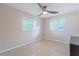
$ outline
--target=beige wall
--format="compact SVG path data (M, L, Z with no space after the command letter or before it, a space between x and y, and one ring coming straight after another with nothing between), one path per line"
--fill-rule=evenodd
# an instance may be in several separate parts
M73 13L61 15L56 16L46 19L44 19L44 24L45 22L44 27L44 33L43 31L44 36L43 39L53 40L66 43L70 43L71 36L79 36L79 12L73 12ZM64 31L59 32L61 31L54 31L52 30L51 32L50 27L50 22L54 20L65 20L66 22L65 26Z
M0 6L0 52L3 51L5 51L6 50L14 47L22 44L26 44L26 43L40 39L41 39L41 33L40 35L41 32L41 28L40 30L41 26L41 20L40 20L37 18L26 13L20 11L16 9L11 8L7 6L2 5L1 3ZM40 28L35 31L33 31L29 32L31 31L27 32L22 32L21 30L21 26L22 16L27 17L31 19L33 19L37 21L38 23L38 27Z

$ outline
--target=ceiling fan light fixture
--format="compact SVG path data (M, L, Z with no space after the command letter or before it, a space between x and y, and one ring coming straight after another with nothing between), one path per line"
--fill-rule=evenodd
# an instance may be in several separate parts
M42 13L41 13L37 16L46 15L50 13L51 14L57 14L59 12L57 11L51 11L47 10L47 6L43 6L39 3L36 4L42 9Z
M43 13L44 15L48 13L49 12L45 11Z

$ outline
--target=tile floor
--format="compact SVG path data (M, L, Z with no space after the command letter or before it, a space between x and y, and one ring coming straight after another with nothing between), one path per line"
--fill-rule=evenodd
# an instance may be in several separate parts
M5 56L69 56L70 55L69 51L70 53L69 49L70 51L69 46L69 44L62 43L54 41L44 40L40 40L40 41L30 44L17 48L4 53L1 53L0 55Z

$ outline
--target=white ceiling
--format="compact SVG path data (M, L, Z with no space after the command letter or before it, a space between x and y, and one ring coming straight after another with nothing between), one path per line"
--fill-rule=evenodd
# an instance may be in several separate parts
M61 14L70 13L71 12L78 11L79 9L79 3L42 3L42 5L46 5L47 6L47 10L54 11L59 11L59 13L57 14L50 14L42 15L39 17L49 17ZM9 6L20 10L26 12L35 16L39 15L42 11L36 3L6 3L4 4Z

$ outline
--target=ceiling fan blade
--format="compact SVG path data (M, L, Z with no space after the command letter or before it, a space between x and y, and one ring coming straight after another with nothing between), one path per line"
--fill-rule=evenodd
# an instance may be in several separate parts
M43 10L45 10L43 6L39 3L36 4Z
M50 11L46 10L48 13L57 14L59 12L57 11Z
M39 16L40 16L44 13L43 12L38 15Z

